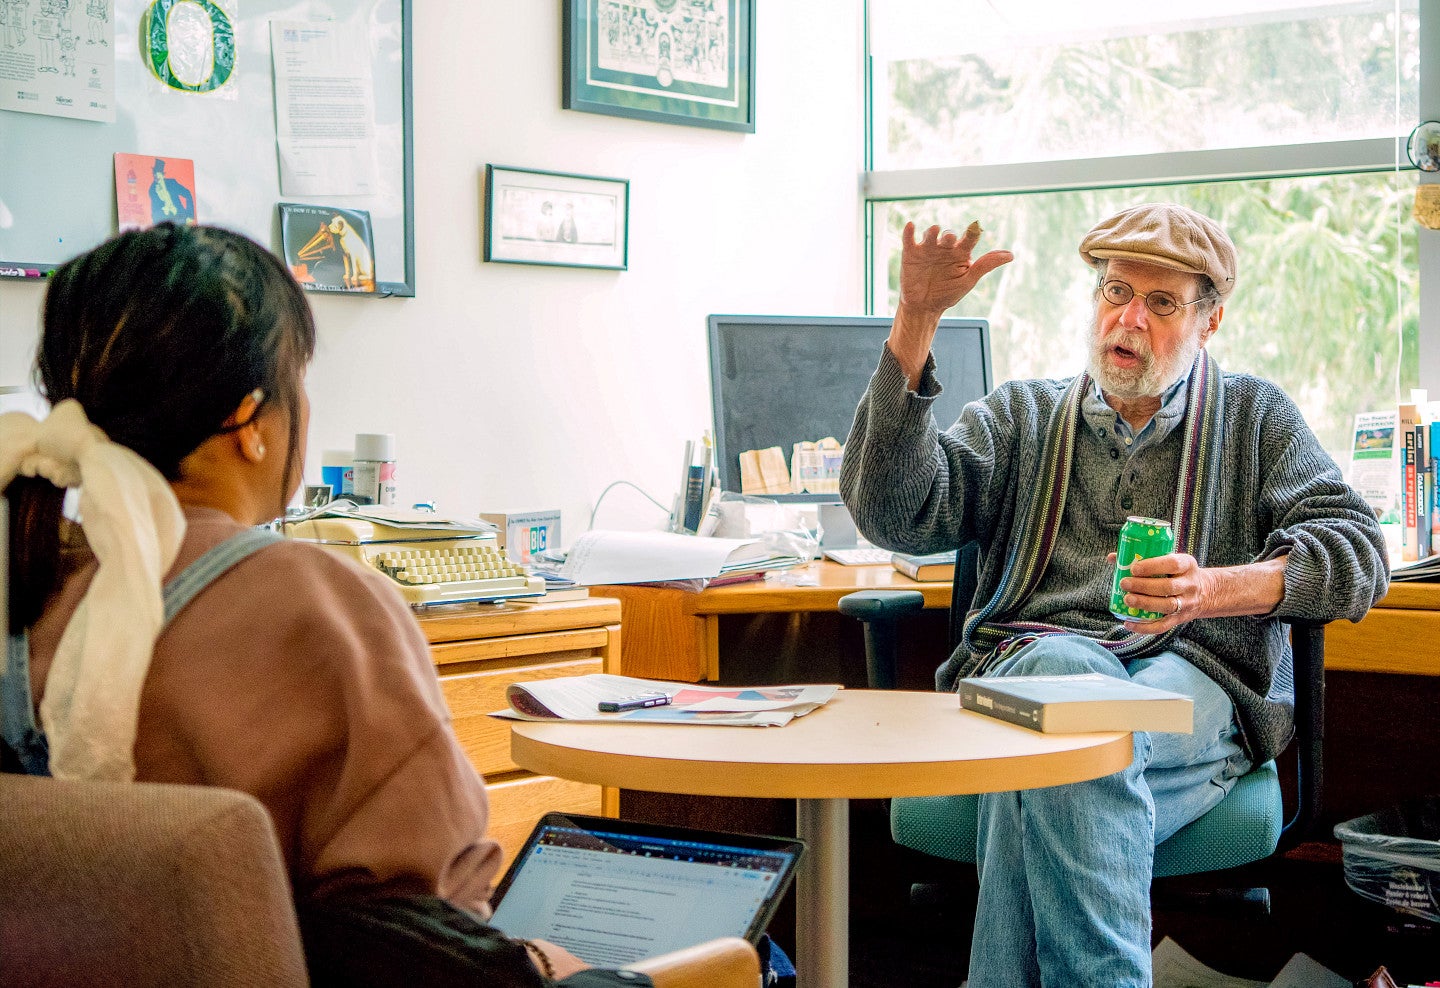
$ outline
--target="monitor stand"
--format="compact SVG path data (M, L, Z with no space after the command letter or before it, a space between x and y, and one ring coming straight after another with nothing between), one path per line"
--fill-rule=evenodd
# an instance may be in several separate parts
M818 508L818 518L821 529L820 545L822 549L852 548L858 545L858 532L854 521L847 507L839 501L832 503L819 503Z

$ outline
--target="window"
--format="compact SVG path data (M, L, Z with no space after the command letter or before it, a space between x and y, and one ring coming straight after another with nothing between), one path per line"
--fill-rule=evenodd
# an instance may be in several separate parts
M959 230L976 218L988 229L981 247L1007 247L1018 255L951 313L990 318L997 379L1071 375L1082 367L1094 278L1076 252L1081 237L1097 219L1135 202L1172 198L1217 218L1235 240L1240 258L1237 288L1211 350L1223 366L1276 380L1298 401L1324 445L1343 463L1348 459L1349 429L1354 412L1390 406L1419 381L1419 238L1409 212L1417 179L1396 143L1418 122L1419 25L1415 3L1297 3L1280 0L1226 0L1206 5L1203 19L1167 13L1168 23L1153 23L1154 4L1079 5L1027 0L1006 3L871 0L871 156L880 166L866 175L872 309L894 312L900 231L907 219Z
M1404 135L1416 121L1418 62L1416 4L1293 2L1234 0L1184 5L1125 2L1078 4L1065 0L1008 0L1003 4L962 0L873 0L874 167L883 169L958 166L1393 137L1399 120ZM1156 24L1152 10L1188 6L1190 15L1165 10L1166 21Z

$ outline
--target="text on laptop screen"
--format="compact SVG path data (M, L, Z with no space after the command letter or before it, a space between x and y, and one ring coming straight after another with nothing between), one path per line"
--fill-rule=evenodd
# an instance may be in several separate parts
M612 968L723 936L745 937L795 860L794 853L670 838L543 825L510 880L491 922L510 936L545 939L557 943L592 965Z

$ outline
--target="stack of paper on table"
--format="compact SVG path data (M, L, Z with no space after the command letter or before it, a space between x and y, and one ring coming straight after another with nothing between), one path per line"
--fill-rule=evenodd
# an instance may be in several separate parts
M713 687L602 674L514 683L506 690L510 708L491 715L515 720L692 724L727 726L782 726L826 703L840 687L833 685L799 685L752 687ZM615 701L659 691L672 697L668 705L614 713L600 713L597 705L602 701Z
M761 540L701 537L664 532L590 531L581 536L570 550L561 571L562 576L583 585L622 584L713 578L724 575L739 575L798 565L809 561L773 551Z

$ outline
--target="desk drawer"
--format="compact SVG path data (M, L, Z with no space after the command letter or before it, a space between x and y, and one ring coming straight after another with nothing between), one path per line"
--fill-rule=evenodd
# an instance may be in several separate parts
M600 816L602 809L602 790L600 786L543 776L533 776L487 786L490 814L488 834L504 848L504 868L523 844L538 819L548 812L557 811Z
M440 675L440 682L444 696L451 713L455 732L463 749L478 772L485 777L517 770L518 766L510 759L509 722L487 716L492 712L507 708L506 689L512 682L540 680L600 673L602 660L596 657L570 661L509 667L457 675Z
M542 634L486 638L469 641L431 644L432 657L442 672L453 666L496 661L521 661L533 657L540 660L587 655L602 656L612 643L612 632L604 627L561 631Z

